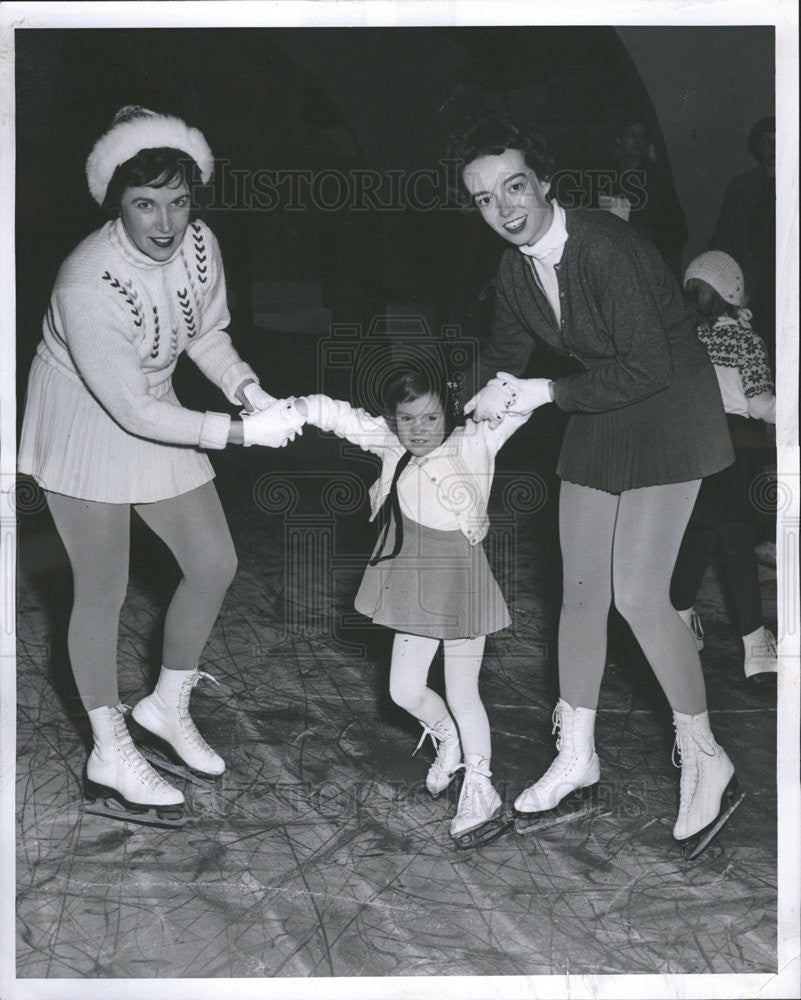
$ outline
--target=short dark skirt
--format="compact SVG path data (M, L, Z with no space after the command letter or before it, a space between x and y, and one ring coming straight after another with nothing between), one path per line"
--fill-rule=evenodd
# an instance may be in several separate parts
M558 475L566 481L613 493L645 487L700 479L724 469L734 461L734 454L716 376L711 363L694 371L677 374L669 387L647 398L617 409L599 413L575 413L571 415L564 436L557 468Z
M482 544L471 545L461 530L443 531L422 525L403 516L403 547L395 558L367 567L355 600L355 609L375 622L404 633L442 639L473 638L499 631L511 623L505 600L491 571ZM391 532L385 551L391 551L393 541Z

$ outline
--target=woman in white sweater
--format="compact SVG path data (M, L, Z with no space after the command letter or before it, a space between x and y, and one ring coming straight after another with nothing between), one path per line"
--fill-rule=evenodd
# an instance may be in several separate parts
M236 555L205 450L236 444L283 445L300 426L294 412L262 390L255 372L238 356L225 329L229 323L222 263L216 238L201 221L191 221L192 192L212 177L213 156L201 133L179 119L132 106L122 109L91 152L86 170L91 195L113 218L79 244L63 263L56 280L30 376L20 444L19 471L31 475L42 488L71 563L75 590L67 644L77 687L92 726L94 747L87 764L86 785L89 799L114 797L122 815L146 822L182 822L183 795L154 772L131 741L119 697L116 662L119 616L127 588L131 506L173 552L183 575L166 613L162 666L155 692L135 705L133 717L189 769L212 777L224 772L224 762L201 737L187 712L191 690L200 678L199 659L236 568ZM222 412L199 412L181 407L170 382L179 355L184 351L233 404L252 414L239 421Z

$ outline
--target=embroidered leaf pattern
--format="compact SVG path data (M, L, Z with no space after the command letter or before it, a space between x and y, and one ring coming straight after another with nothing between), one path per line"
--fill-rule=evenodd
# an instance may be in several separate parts
M188 290L186 289L176 291L179 301L185 324L187 328L189 338L193 337L197 331L194 316L194 312L190 300Z
M114 277L107 270L102 275L103 280L108 281L111 287L118 291L123 297L128 304L131 312L134 317L134 324L137 328L141 328L144 322L144 318L140 300L137 292L133 287L131 282L127 280L124 284Z
M207 252L201 228L197 223L193 223L191 228L194 242L196 263L198 279L201 284L205 284L208 278L207 271Z
M154 336L153 347L151 351L151 357L155 359L157 356L159 351L160 337L160 326L157 306L153 305L153 311L154 327L155 331Z

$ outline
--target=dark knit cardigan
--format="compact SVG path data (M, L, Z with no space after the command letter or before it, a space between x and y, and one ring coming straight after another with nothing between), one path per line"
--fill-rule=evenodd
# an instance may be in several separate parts
M657 250L626 223L608 212L579 209L566 211L567 240L557 272L562 322L558 322L540 286L531 261L515 247L504 253L497 275L495 313L491 333L480 355L479 387L500 370L521 376L538 341L575 360L585 371L555 380L553 384L555 403L566 412L598 413L616 409L650 396L667 387L676 375L696 371L711 363L697 336L695 310L686 304L679 287Z

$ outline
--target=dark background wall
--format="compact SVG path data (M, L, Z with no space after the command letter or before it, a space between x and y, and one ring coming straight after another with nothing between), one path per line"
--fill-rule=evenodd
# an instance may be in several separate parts
M323 301L337 320L366 321L389 302L424 302L438 317L483 274L498 248L491 233L457 211L425 207L436 184L421 174L416 208L402 187L409 179L437 167L444 132L455 117L480 108L513 107L539 119L554 141L559 166L583 167L599 159L599 124L610 108L636 106L651 124L656 156L672 175L690 226L684 261L707 245L727 179L753 165L744 145L751 125L774 108L773 29L769 27L663 28L470 28L17 30L17 173L18 369L25 375L53 279L66 252L103 221L86 188L82 169L90 147L121 104L136 103L177 114L202 128L219 161L215 196L205 216L221 240L237 320L247 338L249 282L259 278L312 279L321 283ZM332 171L374 171L393 206L323 210L306 197L302 208L289 211L285 201L267 210L236 189L231 171ZM329 209L340 194L330 174Z

